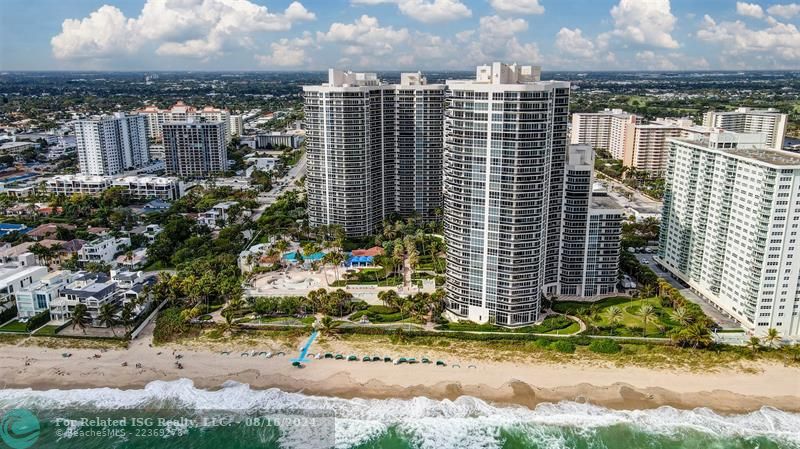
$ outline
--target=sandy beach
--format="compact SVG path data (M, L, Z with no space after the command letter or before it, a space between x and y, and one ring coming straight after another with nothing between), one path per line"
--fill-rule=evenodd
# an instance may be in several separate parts
M69 349L43 347L28 340L0 346L0 381L3 388L62 389L112 387L124 389L140 388L154 380L191 379L197 388L216 389L230 379L259 389L276 388L290 392L349 398L408 398L423 396L435 399L454 399L465 394L500 404L516 404L533 407L540 403L566 400L591 403L615 409L647 409L667 405L682 409L708 407L720 413L740 413L771 406L787 411L800 412L800 367L767 362L753 362L746 369L722 368L710 373L681 370L617 366L593 363L538 363L472 358L445 349L416 354L411 350L391 352L392 348L376 348L372 355L422 357L447 360L447 367L418 364L413 365L324 359L311 361L303 368L292 367L289 360L298 352L285 342L260 343L256 346L223 344L217 346L208 344L151 346L151 337L146 336L131 343L128 349ZM311 347L311 352L326 351L365 356L363 348L339 341L329 340ZM269 358L240 356L243 351L286 351L288 355ZM176 367L176 354L180 354L183 370ZM68 358L61 356L65 351L73 355ZM222 350L232 351L227 356Z

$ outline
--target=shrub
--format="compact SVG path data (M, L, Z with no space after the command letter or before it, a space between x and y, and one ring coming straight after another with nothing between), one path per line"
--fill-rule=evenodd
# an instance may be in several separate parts
M576 345L581 346L586 346L590 345L593 340L589 337L584 335L580 335L576 337L572 337L568 340Z
M17 309L16 305L12 305L11 307L1 312L0 313L0 324L4 323L12 319L17 316Z
M153 336L154 343L162 343L172 341L188 330L188 326L181 316L181 310L177 308L168 308L160 313L156 320Z
M26 324L26 328L28 332L30 332L44 325L50 321L50 315L49 310L45 310L34 316L30 318Z
M550 343L550 348L558 352L565 353L574 353L576 349L575 344L569 341L564 340L554 341L551 345Z
M549 346L551 342L548 340L543 338L539 338L534 341L535 346L541 349L547 349Z
M620 352L622 348L617 342L611 339L594 339L589 345L589 350L596 353L607 354L615 354Z

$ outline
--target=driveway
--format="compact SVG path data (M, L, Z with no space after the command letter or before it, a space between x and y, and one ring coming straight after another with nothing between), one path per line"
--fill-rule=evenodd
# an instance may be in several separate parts
M659 276L665 279L674 287L687 299L700 306L704 313L708 316L724 329L739 329L741 327L737 321L730 318L722 312L715 308L711 304L674 278L669 271L659 268L653 259L654 254L639 253L635 255L639 262L648 266Z

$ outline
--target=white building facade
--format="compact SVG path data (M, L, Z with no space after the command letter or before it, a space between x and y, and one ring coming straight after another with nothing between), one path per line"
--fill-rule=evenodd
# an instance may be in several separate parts
M116 113L112 116L104 116L99 118L79 121L75 123L77 142L79 165L81 173L85 175L114 175L130 169L142 167L150 162L145 117Z
M121 252L125 247L130 246L131 240L126 237L117 238L110 235L87 243L78 251L78 261L81 263L91 263L91 262L108 264L112 265L116 263L115 255Z
M190 121L179 123L167 123L162 126L164 139L166 170L167 174L178 176L182 178L203 178L222 173L228 169L226 138L226 125L222 122L200 122Z
M207 106L200 109L187 105L183 101L179 101L168 109L162 109L152 106L136 111L135 114L142 116L146 120L148 138L160 143L163 139L163 125L170 123L180 123L189 121L202 122L222 122L225 130L224 135L227 143L234 135L243 135L243 121L241 115L233 115L227 110Z
M670 141L670 160L666 175L666 186L660 238L659 260L669 271L689 284L693 289L755 334L762 335L770 328L776 328L783 337L800 337L800 210L800 155L768 149L763 134L748 135L715 132L707 139Z
M308 158L307 180L309 221L312 226L340 224L350 236L365 236L374 232L389 215L396 212L404 216L416 214L425 219L433 219L434 211L442 207L441 191L442 117L445 85L429 85L419 73L402 74L400 85L382 84L374 73L353 73L330 69L329 82L320 86L305 86L306 142Z
M569 114L569 83L556 81L540 82L538 67L495 64L477 67L475 80L449 81L445 117L444 180L444 221L447 258L446 287L449 311L457 318L513 326L529 324L539 320L541 296L548 290L557 288L563 188Z
M623 159L625 131L627 125L641 123L642 118L619 109L604 109L603 111L592 113L572 113L572 122L570 138L570 144L589 144L595 149L608 150L614 159Z
M64 270L59 270L47 274L40 279L32 284L19 290L16 294L16 301L19 318L30 318L44 311L49 310L51 301L59 297L60 292L72 279L74 273Z
M766 135L766 144L770 149L782 150L789 116L773 108L765 109L757 109L746 107L740 107L733 111L709 111L703 115L703 126L724 129L730 131L742 133L762 133Z
M112 187L122 187L125 193L133 198L142 199L160 198L166 200L174 200L183 196L185 192L185 184L177 178L171 177L141 176L123 176L125 177L74 175L57 175L45 180L45 187L48 192L55 194L68 196L74 194L98 195Z

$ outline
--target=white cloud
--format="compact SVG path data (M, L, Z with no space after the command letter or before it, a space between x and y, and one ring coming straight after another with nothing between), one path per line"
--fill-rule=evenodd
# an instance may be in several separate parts
M490 4L496 11L504 13L515 14L543 14L545 10L544 7L539 4L539 0L490 0Z
M120 52L130 53L139 49L146 44L154 43L157 47L156 54L204 58L223 53L226 48L232 46L253 46L251 34L256 32L289 30L294 22L314 20L316 16L298 2L291 3L284 13L275 13L248 0L147 0L138 18L126 18L119 9L105 5L82 20L68 19L63 22L61 33L51 39L53 53L58 59L108 57Z
M763 8L759 5L754 3L736 2L736 8L737 14L744 16L756 18L764 18L764 12Z
M396 4L401 12L405 15L415 20L425 23L430 23L450 21L471 17L472 11L463 3L459 0L351 0L352 4L374 5L381 4Z
M541 56L538 46L532 42L520 42L518 36L528 29L528 22L520 18L505 18L495 15L480 17L478 30L470 35L466 32L458 33L456 38L462 43L459 47L462 53L466 51L461 57L460 66L489 62L498 60L525 63L533 63L541 61Z
M310 33L306 32L302 37L293 39L283 38L276 42L270 43L271 53L267 55L256 55L256 59L262 67L296 67L309 64L311 60L306 51L306 48L314 45L314 40Z
M595 45L590 39L583 37L581 29L575 28L574 30L562 27L556 35L555 47L562 52L574 56L585 58L590 58L595 56Z
M800 14L800 4L794 3L789 4L779 4L773 5L767 8L767 12L772 15L780 17L786 19L790 19Z
M769 63L776 67L797 69L800 59L800 31L794 24L782 23L774 19L767 22L766 27L759 29L751 29L744 23L738 20L733 22L729 21L717 22L709 15L705 15L703 23L696 35L700 40L719 44L723 49L725 55L739 57L747 55L751 56L762 65Z
M410 40L411 34L406 28L382 27L376 18L367 15L363 15L350 24L340 23L333 23L327 32L317 32L317 41L342 44L344 46L342 52L350 56L362 56L358 63L362 66L369 66L374 64L383 57L404 49Z
M675 26L676 18L671 12L669 0L620 0L619 4L613 7L610 12L615 24L614 30L599 36L600 40L606 42L611 37L617 37L640 44L663 48L679 48L678 42L672 37L671 33Z
M104 5L82 20L74 19L66 19L62 24L62 32L51 39L52 52L56 58L83 57L108 57L118 53L126 53L131 51L134 43L130 41L126 30L128 21L119 9L108 5Z

